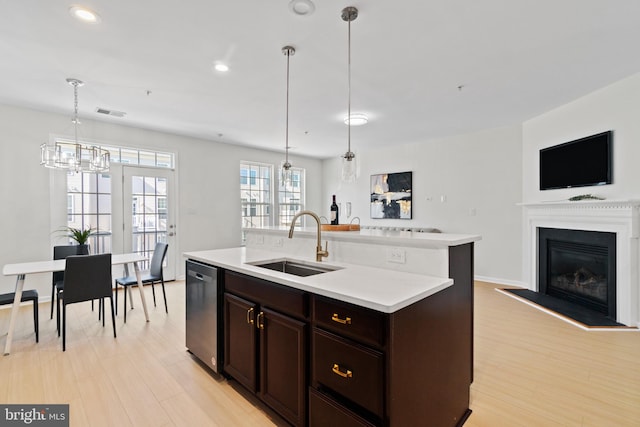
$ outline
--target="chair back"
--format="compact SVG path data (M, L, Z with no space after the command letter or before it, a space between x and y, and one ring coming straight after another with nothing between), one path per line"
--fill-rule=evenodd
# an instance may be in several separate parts
M63 299L65 304L102 298L111 296L112 290L112 270L111 253L106 254L88 255L74 255L66 258L66 264L64 280L64 295Z
M62 246L54 246L53 251L53 260L65 259L69 256L74 255L89 255L89 249L88 245L66 245ZM58 272L53 272L53 283L62 282L64 279L64 271Z
M168 244L164 243L158 242L155 247L150 266L150 270L149 272L151 276L161 278L163 274L163 269L162 265L168 249Z

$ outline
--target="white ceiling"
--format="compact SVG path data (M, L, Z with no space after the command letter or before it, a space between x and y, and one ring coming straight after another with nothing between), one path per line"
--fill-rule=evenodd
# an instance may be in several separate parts
M341 155L346 149L348 131L342 120L347 110L347 24L339 17L344 6L357 6L360 15L352 24L352 112L365 112L370 118L369 125L352 128L352 147L356 152L379 146L415 142L521 122L640 71L640 2L636 0L403 0L314 0L317 9L311 16L297 16L288 10L289 0L78 0L102 15L100 25L81 24L67 13L72 0L0 0L0 103L72 115L73 90L64 80L70 76L86 82L79 90L80 117L272 150L284 149L285 121L286 58L280 49L288 43L297 49L291 60L290 139L294 154L324 158ZM124 119L96 114L97 107L127 112ZM227 61L232 70L223 75L211 69L217 60Z

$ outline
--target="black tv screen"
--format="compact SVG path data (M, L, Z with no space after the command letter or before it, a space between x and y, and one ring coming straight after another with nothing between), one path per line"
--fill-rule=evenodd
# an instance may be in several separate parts
M573 141L540 150L540 190L601 185L612 183L612 131L608 131Z

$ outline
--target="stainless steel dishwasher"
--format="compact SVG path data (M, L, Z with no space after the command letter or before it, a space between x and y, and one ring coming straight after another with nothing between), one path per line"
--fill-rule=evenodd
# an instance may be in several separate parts
M186 260L186 346L188 350L216 373L220 373L222 366L222 339L221 302L219 280L218 276L219 270L213 266L191 260Z

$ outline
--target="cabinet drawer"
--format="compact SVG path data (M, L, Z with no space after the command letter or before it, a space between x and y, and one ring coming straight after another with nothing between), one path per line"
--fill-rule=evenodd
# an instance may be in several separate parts
M382 418L383 414L384 381L385 375L383 354L351 341L318 329L314 328L312 338L312 380L314 385L322 385L350 400L376 415Z
M386 314L355 305L321 297L313 296L313 304L312 317L315 325L362 342L378 346L384 346L385 326Z
M225 291L260 302L261 306L274 309L282 313L288 314L300 318L308 318L308 297L305 292L264 280L251 277L236 272L225 271Z
M375 426L352 412L332 399L314 389L309 388L309 427L324 427L328 426L343 427L373 427Z

